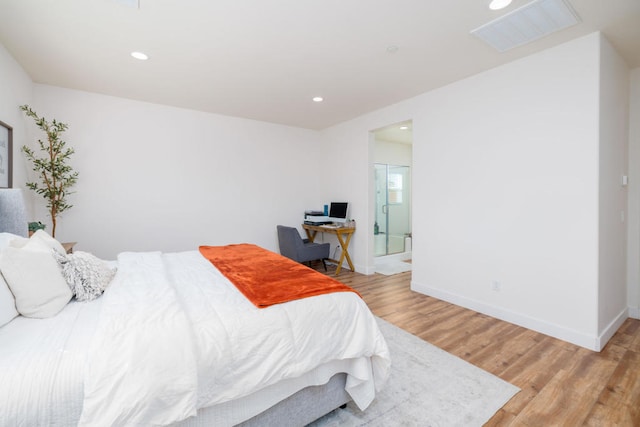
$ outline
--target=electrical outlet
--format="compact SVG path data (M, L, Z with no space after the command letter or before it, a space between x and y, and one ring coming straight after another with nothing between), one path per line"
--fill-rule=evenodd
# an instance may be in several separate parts
M496 281L493 281L491 286L493 291L498 292L501 290L501 286L500 282Z

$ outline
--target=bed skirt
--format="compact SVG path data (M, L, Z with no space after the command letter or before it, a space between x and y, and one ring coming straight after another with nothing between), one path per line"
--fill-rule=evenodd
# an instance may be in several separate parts
M351 399L345 390L346 374L335 374L327 384L319 386L311 386L299 391L287 399L275 405L262 413L239 425L243 427L287 426L305 426L337 408L349 402Z
M326 384L322 385L305 387L287 398L238 425L242 427L257 427L304 426L314 421L335 409L352 400L345 390L346 379L347 375L343 373L337 373ZM221 408L221 404L199 410L197 416L172 425L176 427L209 427L213 425L220 425L221 416L220 410L234 412L234 407Z

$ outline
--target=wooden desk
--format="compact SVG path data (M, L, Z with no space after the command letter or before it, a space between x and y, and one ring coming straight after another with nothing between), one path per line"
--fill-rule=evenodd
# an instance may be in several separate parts
M61 243L67 254L69 254L73 253L73 249L77 242L69 242L67 243Z
M339 274L341 270L343 261L346 259L349 266L352 272L355 270L348 252L348 247L352 236L356 229L352 227L336 227L320 225L301 224L308 237L310 242L314 242L317 232L328 233L336 235L342 249L340 258L339 260L329 259L329 261L337 263L335 275ZM342 238L346 236L346 239Z

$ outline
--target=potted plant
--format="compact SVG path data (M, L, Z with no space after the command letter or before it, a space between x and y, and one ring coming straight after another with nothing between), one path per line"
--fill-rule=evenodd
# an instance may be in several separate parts
M66 195L73 194L68 190L76 183L78 175L68 163L69 158L74 152L73 148L66 147L66 143L61 138L61 134L68 128L67 124L59 122L54 119L50 122L43 117L39 117L27 104L19 107L29 117L33 119L35 123L47 136L46 141L38 140L40 151L44 153L42 157L37 157L35 151L24 145L21 150L32 164L32 168L40 182L26 182L27 187L45 198L52 223L51 237L55 237L56 225L58 215L72 207L66 200Z
M28 225L29 236L33 235L36 231L42 229L43 231L46 227L47 226L39 221L35 222L29 222Z

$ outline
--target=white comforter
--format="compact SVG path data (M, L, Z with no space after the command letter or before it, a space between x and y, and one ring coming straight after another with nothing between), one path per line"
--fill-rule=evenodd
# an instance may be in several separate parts
M329 294L260 309L254 306L197 251L171 254L149 253L122 253L118 259L118 273L103 297L101 314L88 355L84 384L84 399L80 425L147 425L168 424L195 415L198 409L246 396L284 379L298 377L320 365L338 360L348 361L347 390L361 410L366 408L388 376L390 363L387 346L370 311L356 294L349 292Z
M55 426L60 427L75 426L82 410L83 370L87 352L87 344L93 335L98 318L102 297L89 303L71 302L55 317L44 319L36 319L19 316L0 328L0 426Z

